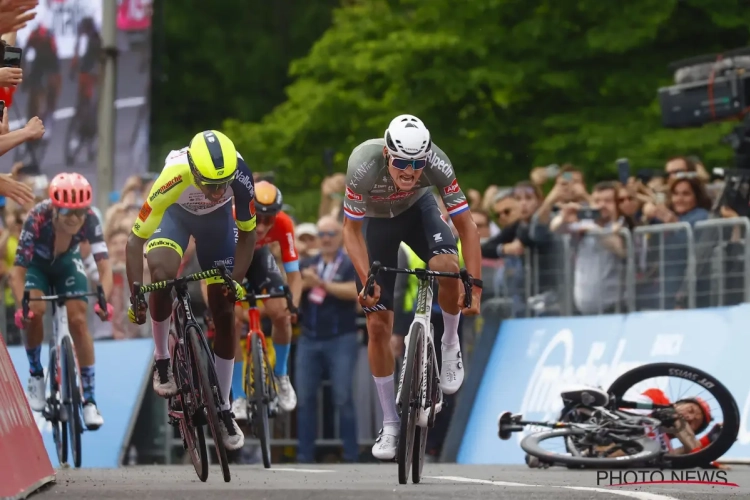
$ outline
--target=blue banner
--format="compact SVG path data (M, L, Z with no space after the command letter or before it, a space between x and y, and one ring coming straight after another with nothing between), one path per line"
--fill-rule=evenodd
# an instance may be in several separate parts
M720 380L733 394L740 410L742 424L738 440L726 457L750 457L750 381L746 369L750 347L750 303L737 306L709 309L653 312L587 317L564 317L510 320L503 322L484 373L459 450L457 461L462 464L518 464L524 462L524 454L519 443L524 434L518 433L505 442L498 439L497 416L504 411L521 414L528 420L556 420L562 405L560 393L565 387L578 384L601 386L606 389L615 378L624 372L642 364L667 361L690 365L706 371Z
M118 467L121 451L135 420L145 379L149 376L153 361L153 342L150 338L114 341L94 341L96 365L95 397L99 409L104 419L104 425L96 431L85 431L82 436L82 467L94 467L107 468ZM20 380L25 389L29 375L29 364L24 347L10 347L8 351ZM33 412L43 438L44 443L53 466L59 465L50 423L45 420L40 413ZM48 346L44 344L42 352L42 362L46 374L48 361ZM69 451L68 460L72 464L72 457Z

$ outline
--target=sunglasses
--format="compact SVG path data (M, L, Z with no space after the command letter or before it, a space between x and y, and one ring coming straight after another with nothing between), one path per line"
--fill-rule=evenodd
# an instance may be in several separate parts
M338 231L319 231L318 234L319 237L322 238L327 236L332 238L338 235Z
M413 160L409 159L404 159L393 157L391 157L391 165L395 168L399 170L405 170L411 167L415 170L420 170L426 167L427 161L426 159Z
M497 212L497 215L502 215L509 216L512 212L513 211L511 208L507 208Z
M75 216L81 218L85 216L89 209L83 208L76 209L64 208L59 208L58 211L59 215L67 217L70 216Z

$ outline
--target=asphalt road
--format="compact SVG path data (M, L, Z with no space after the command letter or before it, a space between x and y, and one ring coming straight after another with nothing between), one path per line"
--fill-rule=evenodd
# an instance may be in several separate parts
M563 468L532 470L519 466L463 466L452 464L426 464L424 470L425 479L419 484L399 485L396 464L327 465L311 466L274 466L270 471L258 466L231 466L232 481L224 484L219 468L212 465L207 483L200 483L191 466L141 466L116 469L63 469L58 471L56 482L30 498L35 499L130 499L189 500L193 499L294 500L382 500L407 498L411 500L473 499L576 500L612 500L626 498L641 500L714 500L750 498L750 469L742 467L727 471L726 479L740 487L687 484L673 484L609 487L605 479L597 482L597 471L571 471Z

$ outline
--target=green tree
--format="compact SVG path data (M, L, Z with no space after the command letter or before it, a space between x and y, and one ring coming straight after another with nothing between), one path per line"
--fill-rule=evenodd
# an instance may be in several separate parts
M310 46L330 26L332 9L340 2L336 0L317 0L313 2L294 2L290 0L224 0L218 1L180 0L158 2L155 19L164 20L154 28L164 32L155 34L155 70L153 85L154 146L152 159L159 165L169 149L183 147L188 139L199 130L221 127L223 120L229 117L250 121L259 120L285 99L284 89L291 81L288 72L289 63L307 52Z
M474 0L458 4L450 0L364 0L349 2L334 12L334 23L305 56L289 67L294 81L286 90L287 99L258 123L229 120L225 126L245 155L262 162L261 169L277 168L281 186L292 191L316 187L325 174L321 154L325 147L335 148L336 169L343 172L350 151L364 139L381 136L392 116L413 112L426 122L436 143L446 150L460 173L462 185L480 188L489 183L507 183L526 177L531 166L570 161L582 167L593 179L614 173L614 159L628 156L635 168L661 168L667 155L698 154L710 164L732 161L732 150L718 141L732 126L726 124L681 131L662 129L656 89L672 82L667 63L684 58L747 45L750 33L743 8L736 2L710 2L706 0L631 0L627 2L603 2L599 0Z

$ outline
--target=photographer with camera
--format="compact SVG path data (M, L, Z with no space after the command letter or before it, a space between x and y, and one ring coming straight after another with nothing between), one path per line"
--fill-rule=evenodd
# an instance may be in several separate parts
M575 258L573 299L577 312L584 315L603 314L620 312L622 303L622 285L623 263L626 256L626 248L619 231L623 230L623 220L620 216L616 198L619 184L614 182L601 182L594 187L591 199L591 208L585 208L579 203L572 202L564 204L559 214L555 216L550 225L550 230L555 233L571 235Z

